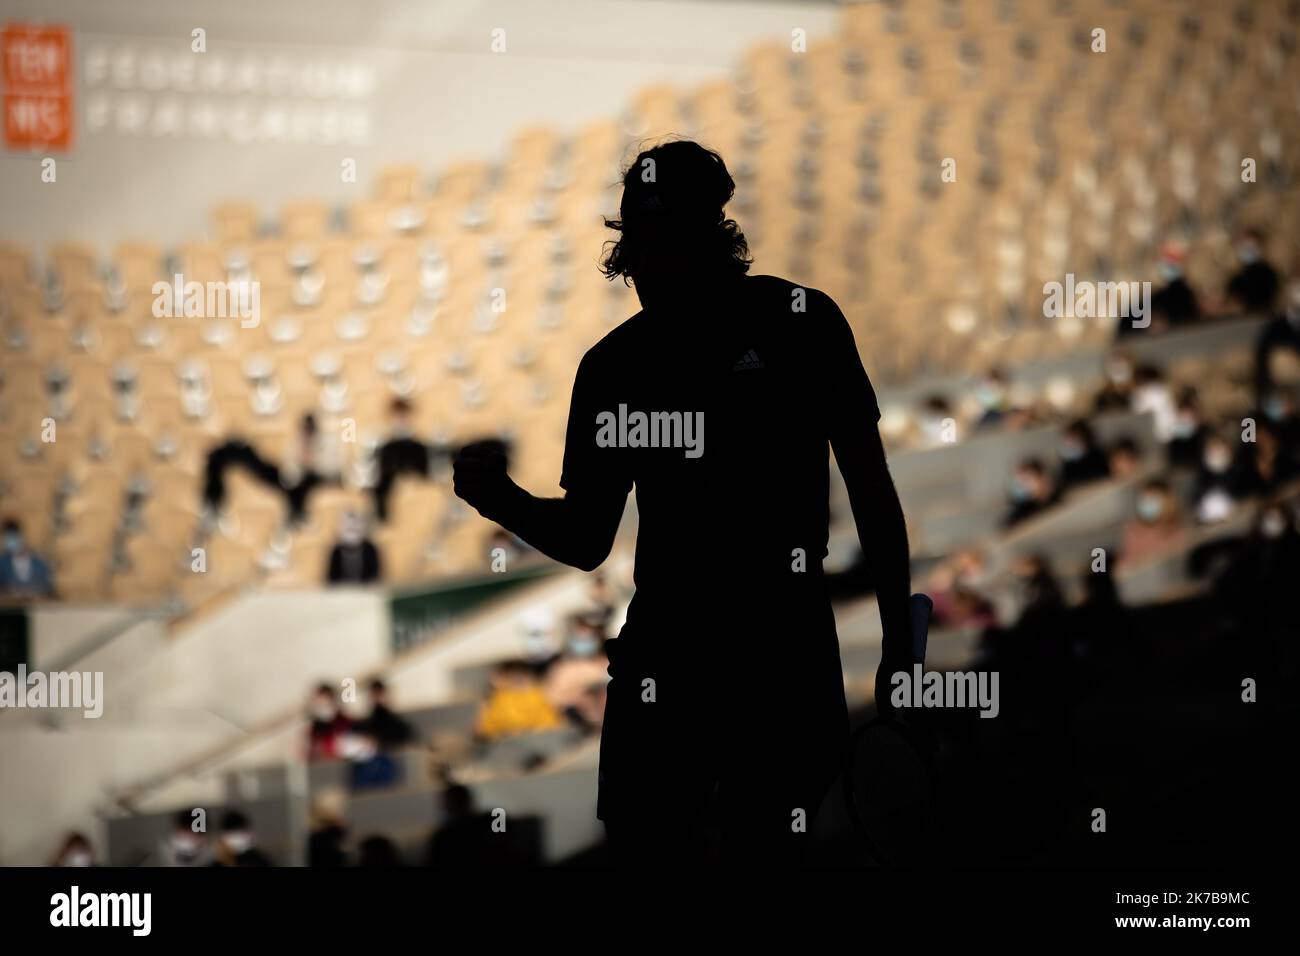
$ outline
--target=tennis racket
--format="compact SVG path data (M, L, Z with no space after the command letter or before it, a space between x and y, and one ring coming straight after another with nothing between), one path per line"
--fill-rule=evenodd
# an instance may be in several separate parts
M930 741L921 731L894 716L877 716L853 735L843 778L844 794L850 818L863 836L872 856L884 866L908 866L924 864L937 856L941 838L937 802L937 784ZM932 603L926 594L913 594L910 601L914 659L923 665Z

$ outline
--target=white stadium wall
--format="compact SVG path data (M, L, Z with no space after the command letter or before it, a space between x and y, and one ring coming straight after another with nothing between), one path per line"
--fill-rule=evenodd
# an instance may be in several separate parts
M448 162L499 156L519 130L541 124L568 131L622 114L631 95L648 83L687 86L723 76L747 47L804 30L810 40L832 32L835 4L760 0L374 0L364 3L234 0L217 4L195 0L5 0L4 24L64 26L70 31L72 141L68 150L23 149L6 136L0 158L0 239L42 246L60 238L87 241L105 250L124 237L170 242L202 236L210 204L230 197L251 200L269 214L286 201L307 197L342 203L368 196L376 169L391 162L414 162L431 171ZM341 163L350 157L358 165L355 185L342 183ZM55 159L56 182L42 182L42 159ZM193 30L203 30L204 53L191 52Z

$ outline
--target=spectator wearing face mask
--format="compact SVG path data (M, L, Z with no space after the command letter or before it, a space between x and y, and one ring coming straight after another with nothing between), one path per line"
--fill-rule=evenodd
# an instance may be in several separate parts
M545 693L553 708L564 715L569 722L584 730L595 730L601 726L604 708L604 690L608 680L608 663L600 634L592 624L579 616L571 620L570 633L564 654L550 665L544 677Z
M194 829L196 818L192 810L187 809L179 811L174 819L173 829L169 837L163 841L156 852L154 865L166 867L206 867L211 863L212 856L206 833Z
M21 526L15 519L6 520L3 527L3 552L0 556L0 596L23 598L45 598L54 596L53 578L48 564L43 557L29 548L22 532Z
M1257 396L1261 403L1272 388L1271 360L1274 354L1279 351L1289 352L1300 358L1300 279L1293 279L1288 287L1286 302L1282 312L1271 319L1260 332L1255 348L1255 375Z
M354 512L348 511L343 518L338 541L331 550L328 564L327 581L330 585L372 584L382 577L382 561L377 547L366 535L364 519Z
M1186 389L1178 398L1171 438L1166 447L1168 465L1175 467L1196 467L1200 462L1205 441L1211 431L1205 421L1194 390Z
M1162 480L1153 480L1144 484L1138 492L1135 504L1135 516L1124 526L1118 567L1130 567L1162 551L1182 539L1185 533L1180 513L1169 485Z
M1300 455L1300 412L1298 412L1295 393L1285 390L1279 389L1266 394L1260 403L1259 414L1254 417L1267 419L1280 441L1284 455L1294 459Z
M331 685L322 682L315 690L309 706L308 760L332 759L342 756L341 749L342 740L351 727L351 721L341 712L337 698Z
M1060 492L1041 461L1036 459L1029 459L1020 463L1013 473L1010 488L1010 507L1003 521L1004 527L1011 527L1039 513L1054 504L1059 498Z
M68 834L63 844L49 864L53 867L91 867L96 865L93 848L89 840L82 834L78 832L73 832Z
M918 426L920 446L924 448L933 448L956 441L956 427L950 404L944 397L936 395L927 399L918 418Z
M1199 460L1192 495L1198 522L1213 523L1226 519L1231 513L1241 489L1231 445L1220 435L1209 431L1205 438Z
M272 866L269 857L255 846L255 838L251 820L243 813L237 810L229 810L222 816L220 833L215 843L211 865L217 867L259 868Z
M1123 336L1152 331L1163 331L1193 323L1200 317L1200 308L1196 294L1184 276L1185 248L1179 243L1170 242L1161 247L1157 271L1160 287L1151 295L1149 319L1151 324L1146 328L1136 327L1130 318L1122 318L1117 327L1117 335Z
M1062 492L1086 483L1106 478L1109 474L1109 468L1105 452L1099 446L1089 423L1082 418L1070 423L1061 436L1058 452L1062 462L1060 483Z
M1153 323L1162 323L1164 327L1173 328L1193 323L1200 318L1201 309L1195 292L1184 276L1186 249L1179 243L1167 243L1162 247L1157 270L1162 285L1152 296L1150 305Z
M1240 267L1230 278L1224 292L1225 311L1252 314L1272 314L1276 304L1280 283L1278 271L1264 258L1264 236L1258 229L1245 229L1239 235L1234 246Z
M1005 373L1000 369L994 368L980 381L975 390L975 398L980 410L976 425L977 429L996 427L1002 423L1008 411L1010 403L1008 385Z

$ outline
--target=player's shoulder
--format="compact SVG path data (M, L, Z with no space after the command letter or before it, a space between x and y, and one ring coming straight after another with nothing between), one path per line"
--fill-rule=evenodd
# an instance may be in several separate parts
M823 290L791 281L782 277L764 274L745 277L744 287L749 294L780 305L783 310L787 308L796 313L802 312L818 317L824 315L835 315L840 311L832 298Z
M623 321L605 334L584 353L581 366L590 368L621 360L630 354L635 355L645 344L648 336L651 332L649 320L643 309Z

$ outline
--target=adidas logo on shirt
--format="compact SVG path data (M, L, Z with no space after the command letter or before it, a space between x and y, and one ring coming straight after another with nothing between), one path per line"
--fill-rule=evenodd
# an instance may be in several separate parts
M750 348L733 367L733 371L765 368L765 364L754 350Z

